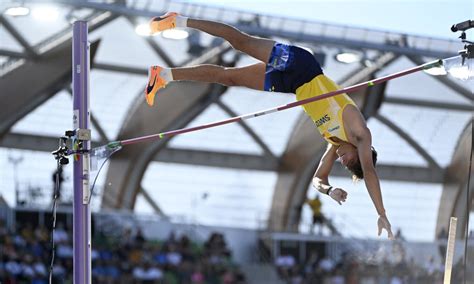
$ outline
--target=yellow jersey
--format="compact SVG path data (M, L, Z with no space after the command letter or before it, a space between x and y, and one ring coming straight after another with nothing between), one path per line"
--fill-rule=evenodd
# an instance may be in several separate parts
M302 106L304 110L311 118L316 125L323 138L331 144L340 145L331 139L333 136L343 141L349 142L346 135L342 116L344 108L348 105L356 105L352 99L347 94L343 93L338 95L303 105ZM296 89L296 97L298 101L317 96L340 89L339 86L323 74L320 74L312 79L312 80L302 85Z

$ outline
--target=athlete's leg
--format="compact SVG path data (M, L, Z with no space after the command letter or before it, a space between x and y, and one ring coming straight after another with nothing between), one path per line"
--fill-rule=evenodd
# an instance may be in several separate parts
M264 90L266 69L266 65L269 59L276 41L268 39L260 38L248 35L229 25L217 22L182 17L175 13L170 13L158 18L153 18L150 24L151 31L154 33L173 28L185 26L203 31L215 36L221 37L227 40L234 48L254 57L263 62L248 66L237 68L227 68L214 65L202 65L193 67L175 68L163 68L159 66L151 66L149 73L149 82L145 92L146 101L149 105L153 105L155 95L158 90L163 87L169 82L173 80L186 80L218 83L229 86L243 86L258 90Z
M213 83L217 83L228 86L242 86L257 90L263 90L265 77L265 71L266 65L262 62L242 67L237 67L229 68L210 64L198 65L193 67L171 68L173 80L180 80L197 81Z
M213 21L194 19L189 18L187 22L187 26L193 28L200 30L215 36L223 38L229 42L234 48L247 54L265 63L267 63L274 45L275 41L268 39L249 35L229 25Z
M217 83L228 86L241 86L251 88L257 90L264 90L266 65L263 61L255 64L243 67L226 68L226 67L208 64L199 65L191 67L171 68L165 68L158 66L152 66L149 71L149 81L145 91L145 97L147 102L150 106L154 104L154 99L158 90L166 86L171 81L181 80L206 82L213 83Z
M150 27L153 33L177 27L187 27L197 29L217 37L220 37L228 41L234 48L247 54L265 63L267 63L274 45L275 41L272 40L249 35L229 25L222 23L213 21L188 18L181 16L176 13L169 13L163 16L153 18L150 24Z

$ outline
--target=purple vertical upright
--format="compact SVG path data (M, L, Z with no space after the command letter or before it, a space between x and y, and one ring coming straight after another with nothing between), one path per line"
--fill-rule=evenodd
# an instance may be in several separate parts
M91 284L91 213L89 203L90 188L89 187L89 154L83 155L79 155L74 158L74 179L73 244L74 249L73 270L75 284ZM77 21L73 24L72 67L73 97L73 119L74 129L88 129L90 120L89 103L89 55L88 26L86 21ZM84 141L83 149L90 150L90 141Z

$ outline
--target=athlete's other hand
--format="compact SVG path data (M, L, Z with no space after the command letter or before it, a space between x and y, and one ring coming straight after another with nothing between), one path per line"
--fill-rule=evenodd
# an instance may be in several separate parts
M340 202L345 202L347 197L347 192L340 188L336 188L330 191L329 196L341 205L343 204Z
M391 240L394 240L394 238L393 234L391 230L391 225L386 216L379 216L377 224L378 224L378 236L380 236L382 232L382 228L386 230L388 234L388 238Z

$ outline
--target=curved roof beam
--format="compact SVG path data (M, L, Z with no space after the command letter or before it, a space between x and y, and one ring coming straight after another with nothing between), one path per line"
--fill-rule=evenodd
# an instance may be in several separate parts
M444 178L442 194L440 198L441 201L439 205L435 236L443 229L448 230L449 218L453 216L458 218L458 226L461 230L457 235L458 238L464 238L465 232L469 211L469 206L472 206L474 199L474 183L471 178L470 188L467 187L469 176L474 177L474 167L469 173L469 166L470 160L474 154L472 150L473 140L473 121L471 120L467 125L460 137L450 164L447 168ZM467 195L469 191L470 196Z
M159 45L154 41L152 37L148 36L147 37L143 37L143 38L154 51L168 66L169 67L176 67L176 65L173 61ZM125 17L129 22L129 23L134 26L138 23L137 22L135 18L130 16Z
M0 74L1 79L0 82L0 99L3 103L3 107L0 112L0 137L4 135L16 122L65 87L71 80L71 59L72 31L70 27L66 29L62 30L32 47L40 55L36 60L20 59L11 58L1 65ZM89 31L91 32L117 18L109 12L98 12L86 18L89 22ZM99 40L91 45L91 59L93 59ZM11 96L21 90L21 96ZM24 84L23 79L28 78L28 84Z
M0 49L0 56L4 56L9 57L16 59L25 59L29 57L22 52L18 52L4 49Z
M30 112L53 96L61 90L71 82L71 70L72 66L71 53L71 41L69 41L44 54L37 61L27 60L22 64L4 75L0 81L0 99L2 102L0 109L0 137L6 134L11 127L18 121ZM98 41L91 44L91 53L90 57L93 59L99 43ZM28 78L26 85L25 78Z
M465 104L454 103L438 102L424 100L400 98L398 97L390 97L384 99L384 103L388 103L401 105L421 107L441 109L445 110L466 111L472 112L473 108L473 105Z
M266 144L263 141L253 130L253 129L248 126L248 124L241 120L237 122L251 137L262 149L264 151L264 155L269 157L272 158L276 158L276 157ZM219 99L216 103L219 107L232 117L234 117L239 116L234 112L226 105L220 100Z
M38 58L38 55L34 48L29 44L26 40L10 23L4 16L0 14L0 22L5 28L20 44L24 49L29 58L34 59Z
M409 135L399 127L390 120L381 114L379 113L374 116L378 121L379 121L390 128L409 144L411 146L427 161L430 168L433 168L442 172L442 169L429 153L416 141Z
M148 75L148 71L144 68L140 68L129 66L119 65L113 64L101 63L91 62L91 68L107 71L117 72L129 74L142 75Z
M178 84L172 83L166 88L160 91L160 102L152 109L146 107L140 99L131 108L129 117L123 124L118 138L123 137L133 137L145 133L154 133L168 129L175 129L184 127L203 111L211 104L217 101L220 95L227 89L221 85L191 82L182 82ZM125 208L132 209L135 204L136 197L141 187L141 180L148 165L159 151L164 149L170 138L165 138L146 147L139 145L132 145L122 150L111 158L107 175L107 179L115 183L108 189L113 193L112 198L103 196L102 208ZM220 58L230 47L229 45L221 45L210 50L194 61L193 64L210 63L216 63ZM213 54L209 62L208 54Z
M145 133L154 133L168 129L175 129L184 127L194 119L211 104L216 101L225 88L219 85L203 84L192 82L181 82L177 84L171 84L160 92L161 97L155 109L149 109L141 100L136 102L135 109L131 111L131 115L120 131L119 139ZM102 208L121 208L134 209L136 197L140 190L143 176L149 163L158 152L164 148L171 138L168 137L146 145L129 145L111 157L106 179L112 183L106 186L102 203Z
M31 47L38 55L37 59L41 59L42 57L47 55L56 51L65 45L71 44L72 38L72 30L69 25L67 27L53 35L43 40L37 44ZM118 17L107 11L100 11L102 12L97 12L81 20L87 21L89 24L89 33L99 28L117 18ZM16 58L12 57L7 61L1 64L0 73L0 77L3 77L17 68L22 66L31 62L22 58Z
M164 213L155 201L143 187L140 188L140 193L142 194L144 198L149 204L155 212L155 213L159 215L159 216L166 217Z

